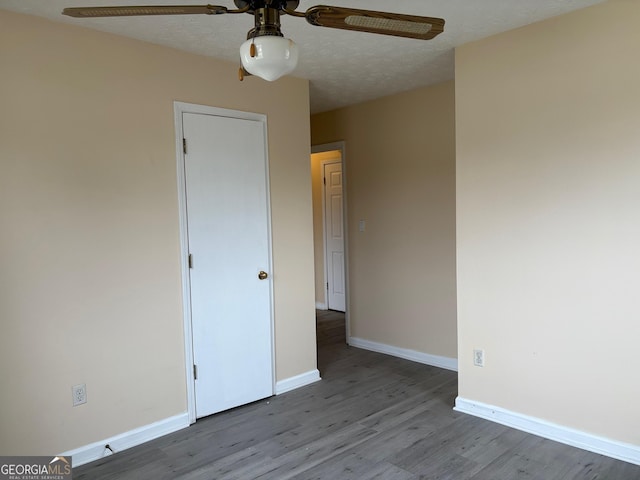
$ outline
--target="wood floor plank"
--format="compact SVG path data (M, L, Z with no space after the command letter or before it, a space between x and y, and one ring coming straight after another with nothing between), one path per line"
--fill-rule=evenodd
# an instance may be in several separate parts
M530 436L527 433L490 422L481 422L474 430L474 434L470 441L462 445L458 451L460 455L481 464L487 465L506 453L514 449L520 447L520 443Z
M357 424L341 428L331 434L310 442L272 460L273 461L263 463L258 470L253 465L250 477L246 469L241 469L219 478L223 480L244 480L248 478L259 479L278 479L285 480L299 475L307 470L325 462L331 464L330 460L352 446L357 445L378 434L378 432Z
M404 480L640 480L640 467L574 448L454 411L453 406L457 393L457 373L347 346L344 337L344 315L337 312L320 312L318 323L318 366L323 380L302 388L199 420L190 427L139 446L74 469L75 480L321 480L375 479Z
M529 480L539 473L545 470L549 466L534 458L531 454L536 445L540 439L532 438L530 442L526 442L529 446L513 451L508 451L487 465L481 470L470 478L473 480L492 480L506 478L516 480L525 479ZM554 465L549 473L554 476L550 478L557 478L557 471L558 465Z
M350 452L341 454L333 458L326 464L321 464L313 468L307 470L293 477L292 480L322 480L326 479L347 480L364 480L383 479L406 480L418 480L417 476L385 461L375 461L354 452Z
M439 409L440 403L439 399L431 396L427 393L412 396L399 402L393 404L386 408L382 408L362 420L362 424L381 431L389 430L398 425L415 419L416 416L423 414L433 415L435 411ZM446 414L450 413L450 409L446 407Z
M232 474L248 466L254 466L261 465L272 460L254 447L249 447L235 453L211 462L203 464L193 470L189 464L185 464L183 469L173 469L174 479L187 480L209 480L221 478Z

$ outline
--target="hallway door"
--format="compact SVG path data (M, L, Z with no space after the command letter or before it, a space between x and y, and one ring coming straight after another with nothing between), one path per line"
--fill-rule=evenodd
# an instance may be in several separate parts
M327 275L327 305L329 309L345 312L346 301L345 286L345 253L343 207L343 181L342 162L323 163L324 201L325 205L324 209L325 215L324 221L325 241L325 256Z

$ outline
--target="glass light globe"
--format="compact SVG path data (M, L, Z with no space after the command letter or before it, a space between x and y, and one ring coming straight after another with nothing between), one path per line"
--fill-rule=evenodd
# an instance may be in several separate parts
M291 40L283 37L275 36L260 36L248 40L243 43L240 48L241 61L245 70L268 81L274 81L282 76L290 73L295 69L298 59L298 46ZM251 58L250 51L252 42L255 46L255 56Z

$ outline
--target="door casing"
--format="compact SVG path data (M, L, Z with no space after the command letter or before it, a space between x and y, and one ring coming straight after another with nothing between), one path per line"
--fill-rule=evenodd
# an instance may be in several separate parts
M266 115L181 102L175 101L174 106L174 116L177 169L180 240L180 254L182 288L183 320L185 355L185 370L188 416L191 424L196 422L196 411L194 366L193 338L191 318L189 256L186 191L185 165L183 149L183 113L192 113L258 121L262 123L264 130L264 139L268 142ZM268 149L265 144L266 174L267 216L269 245L269 272L273 272L271 220ZM274 308L273 287L270 291L271 345L271 358L273 375L272 382L272 391L275 391L275 343L274 334L275 330L274 321L275 315Z
M311 153L318 153L332 151L341 151L342 172L343 182L343 216L344 238L344 258L345 292L345 323L347 344L349 343L350 335L350 317L349 280L349 244L348 223L347 170L346 145L344 141L330 143L311 146ZM324 282L326 283L328 275L326 265L326 259L325 257L324 274ZM326 244L325 235L323 234L324 251L326 252ZM324 212L323 210L323 229L324 227ZM322 209L324 210L324 200ZM328 300L324 303L328 304Z

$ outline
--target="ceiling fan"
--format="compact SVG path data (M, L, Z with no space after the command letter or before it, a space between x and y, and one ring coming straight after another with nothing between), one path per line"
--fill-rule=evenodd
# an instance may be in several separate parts
M266 80L273 81L293 71L298 61L298 49L294 42L284 37L280 28L280 15L284 14L297 17L304 17L310 25L426 40L431 39L443 32L445 20L438 18L320 5L312 7L303 12L296 11L300 0L234 0L235 9L214 5L178 5L87 7L65 8L62 13L71 17L82 18L160 15L213 15L246 13L254 15L254 27L247 33L247 39L240 48L240 53L242 66L239 72L240 81L247 75L256 75Z

